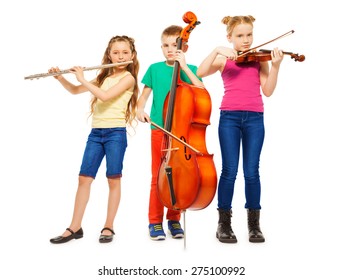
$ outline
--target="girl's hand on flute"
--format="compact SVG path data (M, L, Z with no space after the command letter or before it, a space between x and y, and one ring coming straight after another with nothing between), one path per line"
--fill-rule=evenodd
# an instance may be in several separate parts
M74 67L70 69L70 72L75 74L77 80L81 83L84 81L84 74L83 69L85 68L78 66L74 66Z
M60 69L57 67L53 67L49 69L48 72L49 73L55 73L60 72ZM54 78L58 80L61 79L59 78L63 76L60 75L57 75L53 76Z

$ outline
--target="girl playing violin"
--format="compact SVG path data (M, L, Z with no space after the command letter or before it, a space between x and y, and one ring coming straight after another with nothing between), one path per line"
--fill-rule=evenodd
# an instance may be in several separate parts
M260 202L261 187L259 173L259 161L264 139L264 119L263 115L264 109L260 88L265 96L270 97L275 90L280 64L283 58L283 52L275 48L271 54L271 69L266 61L262 62L256 61L241 63L237 62L239 52L243 52L250 49L253 42L253 28L254 16L225 16L221 22L227 26L227 40L233 45L233 49L221 46L214 49L204 60L199 67L197 72L198 76L203 77L214 74L215 72L220 71L224 86L224 95L220 106L219 137L222 159L222 170L218 187L218 208L219 218L216 236L220 242L229 243L236 243L237 239L231 227L232 207L235 180L237 175L241 143L242 147L243 168L245 183L245 193L246 201L245 206L247 210L249 237L249 242L264 242L265 240L259 224L260 211L261 207Z
M137 78L139 67L134 39L126 36L114 36L109 42L102 60L102 64L121 63L125 64L109 68L102 69L95 80L87 81L84 77L82 67L74 67L70 69L75 75L80 85L75 85L66 80L62 75L54 76L66 90L73 94L77 94L90 91L94 97L91 104L92 120L92 128L86 146L79 175L79 182L75 200L74 211L70 225L62 235L50 239L51 243L58 244L67 242L73 239L78 239L83 237L82 221L86 206L89 199L91 185L96 176L99 166L106 155L107 170L106 174L108 181L109 189L107 215L99 240L100 243L112 242L114 233L113 224L119 205L121 193L121 180L124 157L127 145L126 125L131 123L135 117L138 93ZM51 68L48 72L59 72L59 68ZM132 60L131 64L124 63Z

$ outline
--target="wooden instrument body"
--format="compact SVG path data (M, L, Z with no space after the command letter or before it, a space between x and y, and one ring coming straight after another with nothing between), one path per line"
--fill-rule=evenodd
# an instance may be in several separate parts
M211 104L210 96L206 89L180 82L177 86L171 130L172 133L185 142L194 147L201 152L201 156L195 153L177 141L166 135L164 140L162 162L159 172L158 179L159 198L166 207L173 209L186 210L184 209L197 210L202 209L208 206L212 200L216 192L217 180L216 169L213 160L213 156L208 153L205 142L206 134L206 127L210 124ZM167 167L172 167L172 182L176 201L173 205L171 191L169 187L170 182L166 173ZM169 101L169 95L166 99L164 107L164 118Z

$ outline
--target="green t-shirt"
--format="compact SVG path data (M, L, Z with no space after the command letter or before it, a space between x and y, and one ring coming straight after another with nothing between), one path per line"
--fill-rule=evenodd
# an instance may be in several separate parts
M167 65L165 61L161 62L158 62L150 65L143 78L142 81L143 84L152 89L153 97L150 115L151 120L160 126L164 127L163 112L164 103L165 99L171 88L172 77L173 75L174 67ZM182 69L180 72L180 78L183 82L191 84L191 81ZM188 66L195 75L197 71L197 66L187 64ZM153 126L152 129L156 129Z

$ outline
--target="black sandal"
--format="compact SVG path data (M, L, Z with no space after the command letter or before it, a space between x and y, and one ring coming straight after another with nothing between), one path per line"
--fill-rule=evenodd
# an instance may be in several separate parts
M113 238L113 237L115 234L113 230L109 228L106 227L102 229L101 232L101 233L106 230L110 231L113 234L109 235L103 235L101 234L99 238L99 242L102 243L107 243L112 242Z

